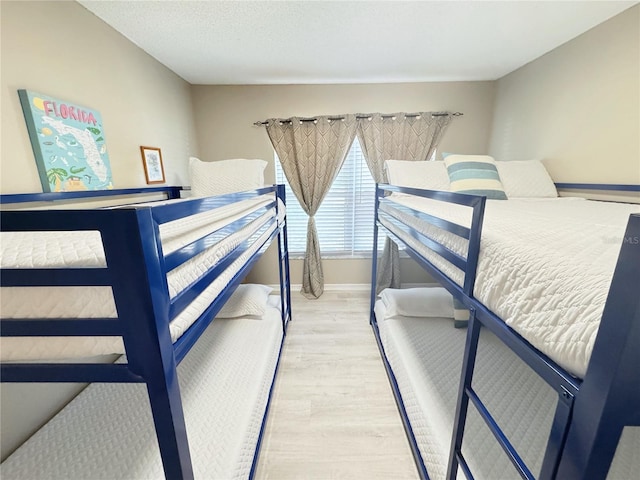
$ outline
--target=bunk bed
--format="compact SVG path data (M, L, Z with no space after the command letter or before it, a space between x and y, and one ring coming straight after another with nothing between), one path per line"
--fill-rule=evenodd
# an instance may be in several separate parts
M2 359L0 374L3 382L94 382L0 466L3 478L159 478L177 479L222 477L237 478L253 477L286 328L291 311L284 188L280 185L205 198L180 198L180 187L172 187L0 196L3 207L30 204L28 209L3 210L1 217ZM238 318L216 318L253 265L277 238L280 291L259 309L237 314ZM128 199L144 194L146 202L89 209L52 208L48 202L98 198ZM166 199L146 201L148 195L164 195Z
M579 479L626 478L640 467L640 373L640 301L638 297L638 276L640 269L640 207L568 198L535 200L488 200L482 196L390 185L377 185L376 198L371 303L371 321L421 478L504 478ZM393 240L471 312L467 330L453 328L453 321L442 318L406 318L399 316L389 319L384 304L376 297L377 239L380 230ZM558 188L640 191L640 187L632 185L617 186L558 184ZM592 224L580 213L587 203L599 211L599 220ZM608 267L592 276L589 264L602 261ZM589 262L604 243L606 252ZM504 386L516 378L517 386L509 390ZM588 231L576 230L578 223L589 225Z

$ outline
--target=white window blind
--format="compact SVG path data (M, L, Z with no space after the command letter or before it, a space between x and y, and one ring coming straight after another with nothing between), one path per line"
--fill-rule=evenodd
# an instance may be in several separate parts
M338 175L315 216L322 257L344 257L349 258L370 257L373 245L373 233L375 184L367 166L357 137L353 143ZM293 257L303 257L306 247L307 216L289 186L276 154L276 182L286 184L287 216L289 253ZM379 235L379 249L383 248L385 235Z

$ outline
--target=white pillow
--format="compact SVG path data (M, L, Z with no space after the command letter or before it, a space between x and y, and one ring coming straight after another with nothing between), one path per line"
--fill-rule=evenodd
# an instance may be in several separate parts
M389 183L393 185L431 190L441 190L448 191L450 183L448 174L444 162L440 161L417 161L395 160L387 160L385 163Z
M262 316L267 305L269 295L273 290L272 288L264 285L254 284L241 284L227 301L218 314L217 318L234 318L248 316Z
M505 192L509 198L546 198L558 196L554 183L540 160L530 160L528 161L497 161L495 164L500 176Z
M269 295L267 303L268 306L281 310L281 297L278 295Z
M204 162L195 157L190 157L191 196L196 197L212 196L257 189L264 186L264 172L267 162L259 159L234 159L208 162Z
M442 287L432 288L386 289L381 292L380 296L386 308L385 319L397 316L416 317L435 317L454 318L454 314L453 297Z

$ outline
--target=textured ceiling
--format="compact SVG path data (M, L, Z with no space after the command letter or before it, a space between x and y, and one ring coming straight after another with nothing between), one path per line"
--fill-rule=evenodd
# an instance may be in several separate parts
M509 1L494 2L476 1L117 1L95 1L79 0L81 4L162 63L192 84L259 84L362 83L428 81L489 80L499 78L571 39L638 2L606 1L543 1L531 2Z

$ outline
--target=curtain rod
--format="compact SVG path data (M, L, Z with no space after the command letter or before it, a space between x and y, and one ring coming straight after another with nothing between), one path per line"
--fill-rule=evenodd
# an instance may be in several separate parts
M460 112L449 113L447 112L436 112L431 114L432 117L447 116L447 115L458 116L463 116L464 114ZM300 122L312 122L317 120L316 116L309 118L300 118ZM269 121L257 121L252 124L258 126L267 125ZM371 115L356 115L356 119L366 119L371 118ZM405 116L410 118L422 116L419 112L414 114L405 114ZM392 118L396 116L396 114L384 114L380 116L383 118ZM328 117L329 120L342 120L346 117L338 116L333 117ZM281 120L282 123L290 123L292 120Z

